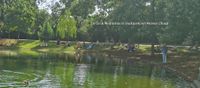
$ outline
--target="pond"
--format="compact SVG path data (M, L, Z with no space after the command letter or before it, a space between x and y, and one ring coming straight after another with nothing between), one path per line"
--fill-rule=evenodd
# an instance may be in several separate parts
M116 58L104 55L98 54L86 54L79 57L75 57L70 55L64 54L40 53L32 55L24 54L19 54L15 52L6 51L4 52L0 52L0 87L5 87L5 88L9 87L20 88L26 87L35 88L191 88L190 86L191 84L180 77L174 74L166 69L145 63L135 61L130 59L124 58Z

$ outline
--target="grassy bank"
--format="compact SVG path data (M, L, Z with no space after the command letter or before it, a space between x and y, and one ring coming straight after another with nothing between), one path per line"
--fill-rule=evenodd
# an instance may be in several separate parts
M186 79L189 80L193 80L197 79L199 72L200 63L199 59L200 55L199 54L200 52L198 51L190 50L186 47L182 47L176 48L178 47L170 46L168 50L168 63L165 65L164 66L174 71L178 74L182 76ZM98 45L96 44L94 48L90 49L88 49L82 48L81 50L83 54L86 53L98 53L105 54L108 56L124 58L128 59L126 60L142 61L146 63L152 63L156 65L163 66L161 63L162 63L162 59L161 54L160 52L155 53L154 57L150 55L151 50L151 46L142 44L137 48L136 52L129 53L127 50L127 49L122 48L120 45L116 45L112 46L112 44L110 45ZM29 55L38 55L38 52L42 52L59 53L65 53L69 54L74 55L77 50L73 47L76 47L76 43L73 43L69 46L68 46L64 44L58 45L57 46L55 41L50 41L48 45L48 47L40 47L41 41L37 40L1 40L0 43L4 43L2 44L0 44L0 49L4 49L17 51L19 53ZM6 44L8 43L12 42L11 43L13 44Z
M59 53L63 53L74 54L76 51L74 47L75 47L75 44L71 45L72 46L60 45L55 45L57 44L53 41L50 41L46 47L42 46L41 45L42 42L38 40L5 40L1 40L1 42L4 42L4 46L3 44L2 46L1 44L0 49L5 49L14 50L19 52L26 53L34 54L34 52L44 52ZM10 43L8 42L5 43L5 42L6 41L15 42L15 44L6 44L7 43Z

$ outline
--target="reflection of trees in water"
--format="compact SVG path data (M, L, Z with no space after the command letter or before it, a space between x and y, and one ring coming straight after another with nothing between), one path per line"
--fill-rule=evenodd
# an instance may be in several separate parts
M200 68L199 66L199 71L198 78L197 78L200 82Z
M117 82L119 78L119 76L123 74L123 67L121 66L116 66L114 70L113 77L113 85L117 85Z
M75 72L74 72L74 79L73 79L73 82L75 84L75 86L80 86L78 88L80 87L80 88L83 88L83 86L85 82L87 77L87 78L88 72L90 66L84 64L79 64L75 67ZM81 86L82 86L82 87ZM77 88L77 87L76 87Z
M162 76L159 78L163 79L167 78L165 77L166 75L166 69L162 67L161 70L160 76Z
M114 84L119 75L117 74L128 74L144 76L150 77L151 80L158 79L164 80L163 81L163 85L167 85L167 84L169 80L174 84L183 88L187 88L189 84L188 82L182 79L178 76L175 76L177 75L172 73L174 72L169 71L164 68L160 67L152 66L148 64L138 64L137 61L131 60L124 58L123 59L119 58L113 57L110 55L94 56L90 55L89 57L88 56L84 58L89 58L88 61L95 65L94 67L91 67L97 69L94 71L102 73L112 73L113 75L113 82ZM120 69L124 69L120 71ZM91 59L90 57L92 57L92 59ZM152 83L148 84L151 85L151 84ZM93 63L96 62L98 63ZM95 62L94 60L95 58Z
M200 68L199 66L199 71L198 75L197 80L194 80L193 82L193 86L196 86L196 88L200 88Z
M152 70L152 72L150 78L153 79L161 79L163 82L163 86L164 84L163 88L169 88L166 86L170 83L168 82L170 79L171 83L173 83L176 87L177 88L190 88L190 83L184 80L180 77L178 76L174 73L170 71L163 67L158 67L154 66Z
M46 54L44 53L37 57L17 57L21 59L10 60L12 59L5 59L1 60L4 64L3 66L7 64L11 64L17 68L14 69L21 70L27 70L37 74L37 71L40 71L42 74L42 78L45 80L54 80L66 87L71 88L75 87L76 88L87 85L89 86L96 85L100 85L109 88L122 88L126 86L126 85L133 86L132 84L135 82L141 83L141 81L145 83L146 86L155 86L155 80L160 79L165 80L162 85L167 85L170 83L168 81L180 87L177 88L187 88L189 84L185 81L176 76L167 70L163 68L154 66L149 64L139 63L133 60L131 60L124 58L117 58L110 56L93 55L89 54L84 55L80 57L78 61L73 57L67 56L69 55L57 54L59 55ZM50 81L45 84L48 85L53 85L55 81ZM146 77L145 79L143 78L136 78L139 77ZM91 84L86 84L88 83L93 83ZM9 67L7 68L11 68L11 66ZM145 80L140 80L143 79ZM166 87L161 87L164 88Z
M154 66L152 66L151 69L152 69L150 73L150 80L154 80L155 79L157 78L155 77L157 68ZM153 85L153 83L154 82L150 81L150 84L148 85Z
M61 86L60 83L59 78L58 78L50 72L53 72L49 69L52 67L48 68L44 76L41 80L36 83L37 87L44 88L56 88Z

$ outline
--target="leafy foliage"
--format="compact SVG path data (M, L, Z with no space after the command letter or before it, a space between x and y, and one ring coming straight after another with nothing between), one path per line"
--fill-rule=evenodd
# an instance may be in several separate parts
M40 26L40 30L39 35L41 40L43 40L47 41L53 37L53 31L52 26L49 21L45 21L47 22L44 22L42 26Z
M69 11L65 11L64 15L60 15L62 16L59 18L56 32L57 36L61 38L62 39L66 38L67 37L72 37L72 38L76 37L76 29L77 31L76 26L76 21L75 20L71 15Z
M38 3L45 3L45 0L0 0L0 37L9 38L39 38L43 40L56 39L72 39L92 41L109 41L113 40L116 42L122 41L120 42L144 43L155 44L159 43L176 44L182 44L189 45L193 46L200 43L199 31L200 25L199 26L200 18L200 8L198 8L200 5L200 1L196 0L164 0L166 1L160 0L104 0L59 0L53 4L48 5L43 9L38 8ZM166 26L152 25L137 25L133 26L123 25L118 26L114 25L93 25L94 22L167 22L170 24ZM53 13L48 13L50 8ZM44 9L48 7L48 11Z

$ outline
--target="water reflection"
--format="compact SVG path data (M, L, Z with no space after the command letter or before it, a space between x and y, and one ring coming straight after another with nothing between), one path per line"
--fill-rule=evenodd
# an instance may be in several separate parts
M89 67L89 65L82 64L78 64L75 68L74 77L73 81L75 85L76 88L85 88L83 86L87 78L86 78L88 73Z
M175 75L171 72L161 67L157 67L153 65L139 63L133 60L124 58L113 58L110 56L106 56L98 54L90 55L92 54L87 54L77 57L70 56L65 54L54 54L42 53L37 56L18 55L16 56L0 56L0 87L24 87L23 80L27 80L30 82L28 86L30 87L47 88L186 88L190 87L190 83L181 79L181 78Z
M199 69L198 79L200 82L200 66Z
M0 51L0 55L15 56L17 55L17 53L9 50L2 50L4 51Z
M197 80L194 80L193 82L193 86L197 87L195 88L200 88L200 66L199 68L199 72Z

